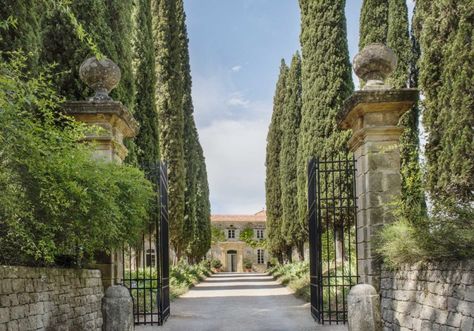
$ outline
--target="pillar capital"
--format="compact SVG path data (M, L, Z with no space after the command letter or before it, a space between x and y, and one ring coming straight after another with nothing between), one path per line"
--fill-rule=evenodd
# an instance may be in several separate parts
M344 106L337 119L340 128L345 129L352 129L352 136L349 142L349 149L354 152L367 141L374 142L397 142L403 130L398 124L401 116L412 107L414 103L418 100L418 90L414 89L388 89L384 90L363 90L357 91L345 101Z
M96 126L100 130L92 130L86 135L86 140L95 142L96 146L94 156L98 158L102 158L108 161L112 161L120 163L124 160L128 153L128 151L124 144L124 138L134 138L138 132L138 124L131 114L121 102L112 101L108 100L99 102L95 101L70 101L65 103L63 107L65 113L73 118L77 121L85 123L92 126Z

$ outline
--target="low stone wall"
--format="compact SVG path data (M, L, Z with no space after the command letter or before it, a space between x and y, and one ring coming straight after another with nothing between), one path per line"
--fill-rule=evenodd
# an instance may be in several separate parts
M101 330L102 326L101 300L103 296L103 290L100 271L96 270L18 267L0 266L0 331L54 330L59 331Z
M385 330L424 330L428 331L445 330L451 330L474 331L474 260L465 262L449 262L444 263L407 265L396 271L391 271L386 269L382 271L381 294L382 316Z

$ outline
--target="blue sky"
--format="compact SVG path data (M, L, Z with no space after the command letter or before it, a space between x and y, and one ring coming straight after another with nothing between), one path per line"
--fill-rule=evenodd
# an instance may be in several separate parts
M267 131L271 116L273 95L282 57L289 63L294 52L299 49L300 15L297 0L184 0L190 44L191 67L193 79L193 95L196 120L207 163L213 213L256 213L265 206L265 152ZM358 19L362 0L348 0L346 8L348 39L351 60L357 52L358 38ZM411 0L407 0L411 9Z

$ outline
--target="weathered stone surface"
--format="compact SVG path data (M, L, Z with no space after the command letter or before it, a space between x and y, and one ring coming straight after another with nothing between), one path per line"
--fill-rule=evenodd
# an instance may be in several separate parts
M387 269L382 270L381 292L382 302L382 317L385 330L420 330L424 331L439 330L457 330L474 331L474 304L470 299L474 297L474 286L472 278L474 267L471 261L465 262L450 262L408 265L404 265L398 270L394 271Z
M375 86L384 86L384 81L396 68L398 59L394 52L389 48L383 44L378 43L374 43L368 45L359 53L354 57L353 66L354 70L357 76L366 82L365 88L369 89Z
M94 330L98 331L102 329L102 316L100 303L103 296L103 292L100 273L95 270L81 270L45 268L11 267L0 265L0 281L1 287L8 291L0 291L0 330L75 330Z
M360 284L353 287L349 293L347 301L348 303L348 331L378 331L382 330L382 321L380 313L381 312L380 307L379 296L374 287L368 284Z
M89 99L92 101L108 101L112 100L108 93L119 84L121 76L121 72L119 67L114 62L109 59L105 58L99 60L95 57L92 57L85 60L81 65L79 71L80 78L92 89L95 91L95 95Z
M134 331L133 308L133 301L127 288L120 285L109 286L102 300L102 312L104 323L103 331Z

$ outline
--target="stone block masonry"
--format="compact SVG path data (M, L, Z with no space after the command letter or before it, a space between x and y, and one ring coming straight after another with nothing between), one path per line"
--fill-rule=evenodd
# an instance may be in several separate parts
M9 266L0 266L0 331L26 331L31 330L62 331L101 330L103 323L101 309L101 301L104 292L102 284L100 271L96 270L49 268L15 267Z
M449 331L453 330L474 331L474 261L467 261L463 262L449 262L425 264L407 265L395 271L386 269L382 270L381 289L381 295L382 317L384 325L384 330Z

